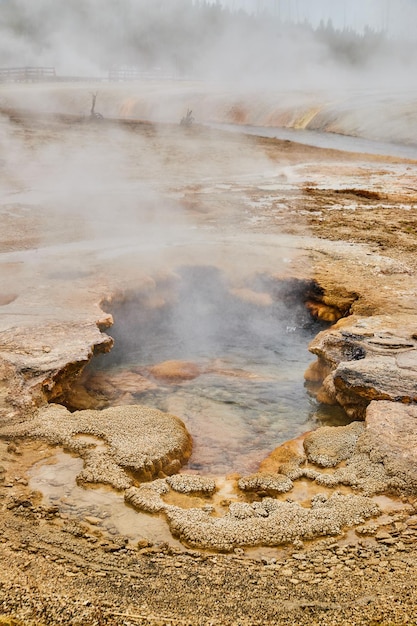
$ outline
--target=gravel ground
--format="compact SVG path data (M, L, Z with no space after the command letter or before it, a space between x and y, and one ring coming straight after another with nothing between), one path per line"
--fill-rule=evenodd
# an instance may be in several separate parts
M227 556L191 552L179 553L165 546L138 547L126 545L121 537L99 538L84 529L82 525L66 520L58 531L56 512L32 506L26 499L3 519L0 535L0 555L2 566L0 577L0 613L12 614L27 624L188 624L192 625L223 624L414 624L417 619L416 595L417 589L415 540L417 533L417 518L412 519L412 525L402 522L393 522L386 533L380 531L377 540L366 538L344 546L329 539L284 558L247 559L243 554Z

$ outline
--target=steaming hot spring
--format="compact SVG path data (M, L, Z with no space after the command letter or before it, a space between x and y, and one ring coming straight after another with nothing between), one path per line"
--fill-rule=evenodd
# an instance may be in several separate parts
M0 301L3 370L0 383L1 436L21 442L30 488L39 491L65 515L95 516L106 531L158 541L178 536L184 544L218 550L257 545L275 546L300 537L316 537L378 514L377 504L354 490L361 484L364 494L383 493L391 483L381 472L373 483L372 446L381 439L363 423L370 400L415 396L411 370L416 346L414 320L408 317L412 268L413 230L407 221L415 186L413 170L406 160L336 151L204 127L93 119L77 116L29 117L16 113L2 120L3 145L9 145L0 173L6 201L1 205L4 289ZM396 225L401 212L402 259L392 254L391 230L384 227L389 217ZM393 303L402 308L401 327L387 315ZM108 104L116 102L117 88L108 87ZM408 477L410 463L403 464L400 475ZM371 450L364 470L363 446Z
M213 266L184 266L156 281L156 289L117 297L103 305L116 321L108 333L114 338L114 346L109 354L95 357L71 392L62 402L71 410L125 404L144 404L181 417L193 439L193 453L186 469L217 475L254 471L260 462L274 447L315 427L321 421L343 422L341 411L320 408L306 390L303 374L312 359L306 346L323 325L313 319L307 307L314 295L314 283L298 280L281 281L268 275L257 275L239 289L229 285L226 273Z

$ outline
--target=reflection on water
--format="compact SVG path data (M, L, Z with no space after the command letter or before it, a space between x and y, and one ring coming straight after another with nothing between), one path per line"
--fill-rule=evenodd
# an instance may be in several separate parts
M145 404L177 415L184 421L193 438L195 448L187 469L219 475L234 471L251 473L268 453L283 442L317 426L317 404L306 392L303 373L313 358L306 347L321 327L313 321L303 303L300 284L290 286L266 280L252 286L251 297L240 297L230 290L224 277L217 269L210 267L188 267L179 270L176 287L170 292L166 285L163 304L151 309L145 297L138 296L111 308L115 323L111 330L116 345L110 354L93 360L93 368L118 375L119 381L133 371L141 374L156 383L136 393L130 389L130 396L122 401ZM167 383L152 376L152 365L172 359L192 361L197 364L200 375L192 379ZM324 413L318 418L327 421Z

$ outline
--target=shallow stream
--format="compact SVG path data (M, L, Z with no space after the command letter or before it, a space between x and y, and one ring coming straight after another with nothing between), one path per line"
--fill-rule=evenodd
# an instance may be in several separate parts
M410 145L385 141L379 141L351 135L303 129L298 129L270 126L261 126L211 123L210 127L231 132L267 137L321 148L338 150L357 153L390 156L404 158L417 159L417 147L415 143Z

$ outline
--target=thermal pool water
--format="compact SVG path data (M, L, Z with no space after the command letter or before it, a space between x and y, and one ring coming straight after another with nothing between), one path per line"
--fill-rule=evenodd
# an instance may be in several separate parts
M133 297L110 306L115 322L109 332L116 342L111 353L94 359L89 374L95 379L108 376L122 388L130 375L140 374L150 383L142 390L131 389L115 401L143 404L177 415L183 420L193 439L193 454L185 470L222 476L232 472L246 473L256 471L260 461L277 446L324 422L344 423L345 418L337 411L320 408L305 387L304 372L314 358L307 350L308 344L322 326L312 319L304 304L302 290L306 286L281 284L276 281L264 281L247 289L230 290L225 278L217 269L209 267L187 267L179 270L175 287L160 306L150 306L146 296ZM162 378L155 373L158 365L167 361L190 362L197 373L189 379Z

